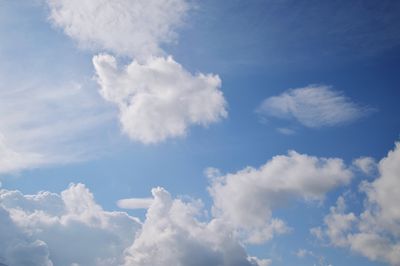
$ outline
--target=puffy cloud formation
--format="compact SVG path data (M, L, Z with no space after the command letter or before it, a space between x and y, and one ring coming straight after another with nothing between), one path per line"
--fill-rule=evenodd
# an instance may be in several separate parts
M93 59L102 95L106 100L115 103L120 111L120 120L123 132L127 134L130 138L145 143L157 143L166 139L185 135L188 127L193 124L200 125L207 125L219 120L227 115L225 100L220 90L221 80L217 75L207 74L200 74L193 75L176 62L170 56L166 57L161 45L175 40L176 36L175 29L181 25L184 17L191 6L186 0L140 0L136 1L124 0L111 1L103 0L89 0L83 1L71 0L47 0L51 12L50 19L57 26L62 28L67 35L76 40L83 46L127 56L135 60L123 69L118 69L117 60L109 55L97 55Z
M338 125L356 120L370 113L372 109L360 106L352 101L341 93L333 90L331 86L321 85L311 85L301 88L291 89L277 96L270 97L264 100L258 109L259 113L266 116L287 119L294 119L305 126L313 128Z
M182 24L182 20L190 6L185 0L140 0L136 1L126 0L116 0L112 1L104 0L47 0L51 12L50 17L53 24L63 29L66 34L78 42L81 46L99 50L105 50L114 52L120 55L125 55L141 59L154 55L158 55L163 53L159 44L173 42L176 37L175 28Z
M372 157L361 157L357 159L356 158L353 162L353 165L359 169L362 172L367 175L371 175L376 170L377 166L376 162L375 161Z
M248 167L236 173L218 177L218 172L210 170L212 182L209 191L214 201L213 214L222 219L235 228L243 232L247 241L253 243L260 243L272 238L275 233L285 233L288 229L283 221L272 217L272 210L283 205L292 199L315 200L322 200L327 192L340 185L348 184L352 177L352 173L345 165L341 159L333 158L319 158L301 154L291 150L288 155L276 156L258 169Z
M200 74L193 75L187 71L171 57L153 57L143 64L134 61L122 69L118 67L115 58L109 55L94 56L93 62L97 73L97 78L101 88L101 94L107 100L114 103L119 107L122 130L131 138L146 143L154 143L162 141L168 138L185 135L188 126L193 124L204 125L215 122L226 116L226 103L222 93L219 89L221 85L221 80L217 75L207 74Z
M396 143L395 149L389 152L387 156L378 163L379 176L373 182L363 182L360 190L366 194L365 209L358 215L352 212L346 213L346 205L343 197L339 198L338 202L336 207L332 207L329 214L324 219L324 227L313 229L315 235L320 238L326 238L334 245L342 247L348 247L353 250L372 260L387 262L392 265L400 265L400 211L399 207L400 197L398 190L400 186L400 143Z
M45 191L34 195L24 195L18 191L0 190L0 265L25 266L51 266L55 265L66 266L76 265L95 266L111 266L115 265L138 266L149 265L153 266L176 265L188 266L192 265L229 266L267 266L271 261L248 256L244 248L222 221L214 219L209 222L201 222L198 218L203 211L200 201L187 202L177 199L173 199L167 191L161 188L152 189L153 197L143 224L137 219L124 212L106 212L95 201L89 190L82 184L73 184L59 195Z
M233 237L231 231L218 220L213 220L208 223L199 221L196 217L201 211L201 204L199 207L199 202L192 202L186 203L178 199L172 199L169 193L160 187L152 190L154 200L147 213L146 218L141 231L134 243L126 252L125 265L146 266L162 266L166 265L189 266L216 265L232 266L230 265L246 266L255 265L264 266L269 264L269 260L261 260L252 257L248 257L243 247Z
M135 233L140 227L140 221L122 212L107 212L95 203L93 196L83 184L71 185L71 186L60 195L47 192L40 192L35 195L24 195L17 191L0 190L0 197L0 262L9 265L17 266L34 265L58 265L62 266L79 265L121 265L123 258L123 250L133 242Z

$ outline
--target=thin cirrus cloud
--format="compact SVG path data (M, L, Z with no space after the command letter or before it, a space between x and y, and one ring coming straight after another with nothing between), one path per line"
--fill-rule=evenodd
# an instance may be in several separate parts
M88 136L96 129L100 130L110 121L113 115L105 108L100 103L101 98L94 94L93 91L80 84L46 85L41 81L29 83L7 81L8 88L0 86L0 174L18 171L22 169L33 168L52 164L73 162L93 157L92 152L100 149L99 140L100 136L95 138Z
M93 63L96 70L97 79L104 99L115 104L119 110L119 115L122 131L132 139L144 143L154 143L161 142L167 139L186 135L188 127L192 125L207 125L218 121L227 116L226 103L220 88L221 80L217 75L200 73L193 75L186 70L170 56L167 56L161 45L175 41L177 36L176 29L182 26L184 18L191 6L186 0L159 1L140 1L134 2L126 0L110 1L87 1L83 4L79 1L59 1L47 0L51 13L50 19L54 25L63 29L65 33L84 47L88 47L97 51L103 51L126 56L133 60L120 71L117 66L117 59L110 55L101 54L93 57Z
M328 127L340 125L352 122L370 114L374 109L357 104L343 94L342 92L334 90L333 86L321 85L310 85L306 87L293 89L288 90L277 96L266 98L258 108L257 111L260 115L267 117L272 117L280 119L295 120L304 126L311 128Z
M360 192L365 194L366 198L364 207L359 214L347 211L346 199L342 196L338 198L336 206L331 207L330 212L324 217L324 226L312 228L311 233L319 239L324 240L334 246L348 248L355 252L364 256L373 261L379 261L387 263L394 266L400 264L400 212L398 206L400 199L400 195L397 190L400 185L400 143L396 143L395 148L387 154L388 155L378 162L378 174L376 179L371 182L363 181L360 186Z

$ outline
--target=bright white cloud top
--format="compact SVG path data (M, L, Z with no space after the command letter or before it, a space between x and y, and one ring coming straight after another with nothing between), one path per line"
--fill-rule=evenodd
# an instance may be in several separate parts
M221 80L217 75L207 74L200 74L193 75L187 71L171 57L164 58L160 57L149 59L144 65L134 61L126 67L118 67L115 58L109 55L94 56L93 62L97 73L98 81L101 87L101 94L107 100L116 104L120 111L120 120L123 132L133 139L146 143L154 143L162 141L168 138L185 135L189 126L193 124L202 125L207 125L227 116L226 103L222 93L219 89L221 85Z
M120 0L111 1L105 0L87 0L83 1L75 0L46 0L51 10L50 20L57 26L63 29L66 34L78 42L82 47L89 48L96 51L108 51L113 52L119 55L124 55L140 59L145 59L150 56L164 54L159 45L174 42L177 36L175 29L183 23L183 18L190 7L186 0L152 0L142 1Z
M398 190L400 186L400 144L397 143L395 149L389 152L387 156L378 163L379 175L374 181L370 182L365 181L361 183L360 190L366 194L366 200L364 210L358 215L352 212L346 212L346 207L345 198L340 197L337 202L337 206L331 208L330 213L325 217L324 222L325 226L322 228L315 228L311 231L320 239L327 238L333 245L341 247L347 247L374 261L382 261L394 266L400 264L400 211L399 207L400 197Z
M277 96L273 96L265 99L257 110L260 114L268 117L272 117L284 119L294 119L306 127L314 128L340 125L345 123L349 123L369 114L372 109L360 106L338 91L334 90L331 86L321 85L310 85L303 88L290 89Z
M272 210L283 206L292 200L301 199L308 201L313 200L322 200L326 193L339 186L348 184L353 175L340 158L321 158L300 154L291 150L287 156L276 156L258 169L248 167L236 173L223 176L213 176L209 191L214 201L213 212L215 216L219 217L236 228L243 231L245 240L251 243L261 243L272 238L276 234L284 233L289 230L284 221L272 217Z

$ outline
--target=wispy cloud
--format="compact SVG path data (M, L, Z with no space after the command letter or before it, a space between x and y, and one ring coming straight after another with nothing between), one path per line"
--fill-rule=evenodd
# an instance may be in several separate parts
M352 122L370 114L374 109L357 104L343 94L342 92L334 90L333 87L324 85L310 85L306 87L293 89L288 90L277 96L270 97L264 100L257 110L260 115L282 119L293 119L307 127L313 128L335 126Z

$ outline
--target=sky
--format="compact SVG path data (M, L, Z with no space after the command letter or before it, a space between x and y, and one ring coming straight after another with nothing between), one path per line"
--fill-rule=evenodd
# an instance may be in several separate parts
M400 122L400 67L400 1L327 1L259 0L240 1L190 0L0 0L0 265L15 266L123 266L257 266L400 265Z

